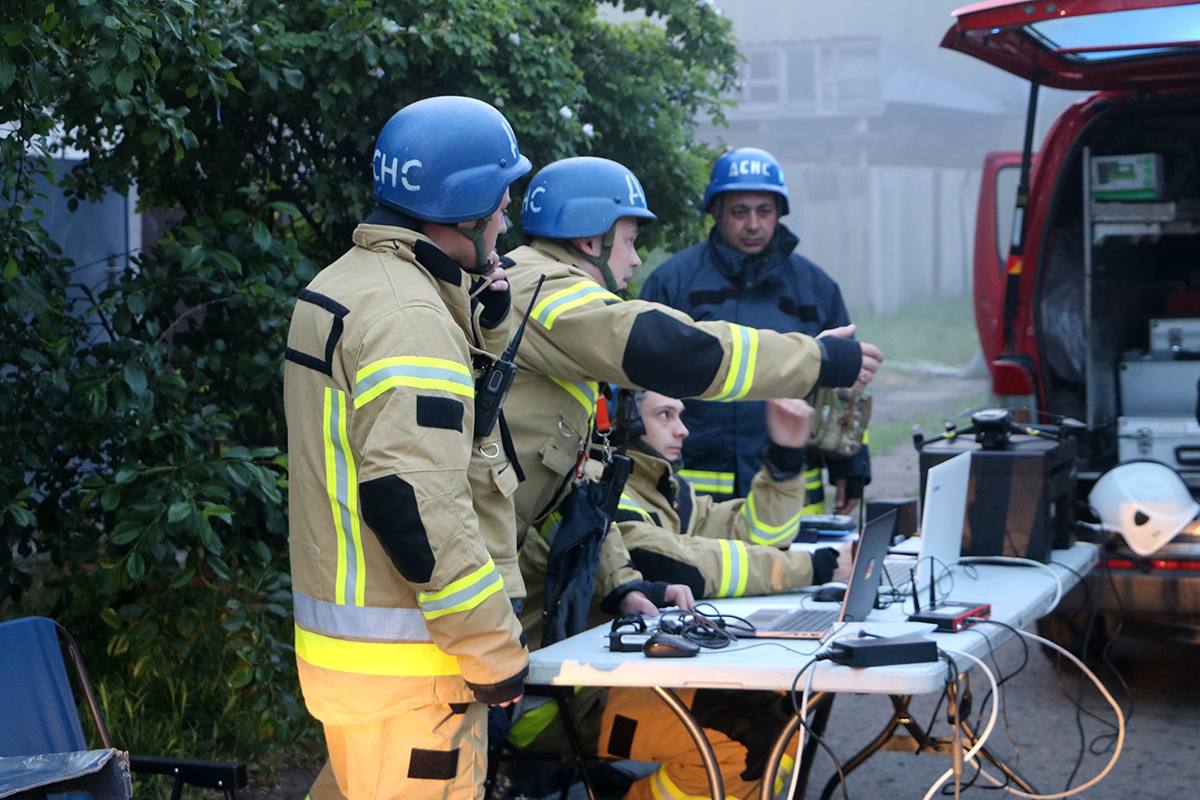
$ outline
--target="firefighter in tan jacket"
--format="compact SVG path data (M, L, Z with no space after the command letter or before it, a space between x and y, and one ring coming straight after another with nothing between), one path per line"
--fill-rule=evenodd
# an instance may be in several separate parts
M829 581L837 565L837 551L824 547L813 553L786 550L799 531L804 498L805 448L811 428L813 409L801 400L781 399L766 401L766 420L769 442L747 498L717 502L710 496L698 494L676 471L688 431L681 419L682 401L654 392L638 392L630 414L621 418L635 466L621 499L617 522L634 564L648 579L687 584L697 598L734 597L792 591L811 584Z
M525 194L521 224L533 243L510 252L514 308L523 315L540 277L545 275L518 358L520 369L511 391L509 420L517 454L526 478L515 494L518 533L528 531L520 548L522 573L528 592L523 619L531 643L538 644L543 613L542 583L555 524L554 512L584 471L580 468L590 442L601 383L649 389L677 397L700 397L724 401L804 396L815 385L846 386L869 381L883 357L877 347L847 339L853 328L839 329L822 338L760 330L726 322L698 322L669 307L619 297L632 273L641 263L635 248L639 224L654 219L637 178L626 167L606 159L581 157L558 161L537 172ZM662 584L643 583L618 535L605 537L595 592L606 611L655 613L655 606L675 599L663 595Z
M289 517L297 663L303 696L310 712L323 723L336 788L325 771L313 789L313 797L384 798L476 798L485 778L487 704L508 704L522 694L528 658L505 586L514 564L497 564L484 542L512 539L511 512L499 487L515 488L514 468L503 455L498 434L479 441L473 437L475 370L506 336L509 299L503 275L475 299L468 295L503 229L509 184L530 169L505 118L491 106L469 98L439 96L415 103L394 114L381 131L373 157L377 209L354 232L352 249L317 275L299 297L289 331L284 378L290 465Z

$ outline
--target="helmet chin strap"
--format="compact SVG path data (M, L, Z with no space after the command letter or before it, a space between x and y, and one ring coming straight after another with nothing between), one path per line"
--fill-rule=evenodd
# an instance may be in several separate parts
M484 232L491 217L485 217L475 221L473 225L465 228L457 225L447 226L472 242L476 262L471 267L461 266L465 272L475 275L485 275L492 271L495 265L489 260L490 251L484 239Z
M601 249L599 254L594 256L588 253L573 243L572 248L583 258L595 267L600 272L606 287L609 291L623 297L625 292L619 288L611 269L609 259L615 240L615 225L604 234L601 243Z

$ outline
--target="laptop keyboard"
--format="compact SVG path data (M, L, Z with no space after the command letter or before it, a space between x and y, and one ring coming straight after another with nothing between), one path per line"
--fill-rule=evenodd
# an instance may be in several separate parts
M823 630L833 625L837 620L839 612L835 610L821 609L796 609L778 618L770 624L764 627L765 630L802 632Z

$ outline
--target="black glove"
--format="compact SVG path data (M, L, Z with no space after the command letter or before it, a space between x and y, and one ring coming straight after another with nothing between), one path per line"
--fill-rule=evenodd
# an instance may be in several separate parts
M773 480L778 481L790 480L804 471L807 449L806 447L794 448L782 446L768 439L767 445L765 446L762 460Z
M818 386L837 387L850 387L856 382L862 365L863 358L861 346L858 341L831 336L816 339L822 358L818 381Z
M838 564L838 551L833 548L818 548L811 556L813 576L811 581L815 585L824 584L831 580Z

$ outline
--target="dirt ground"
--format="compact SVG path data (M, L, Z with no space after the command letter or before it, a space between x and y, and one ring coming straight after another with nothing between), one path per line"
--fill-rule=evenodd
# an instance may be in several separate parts
M917 496L919 483L917 452L912 445L908 433L914 423L920 422L927 437L939 433L938 418L954 415L982 402L988 392L987 380L982 377L961 377L946 370L930 369L889 369L885 368L871 385L874 401L870 428L873 442L883 438L882 447L871 446L872 481L866 491L867 499L875 499ZM900 427L905 435L897 441ZM959 425L965 425L967 420L960 420Z

